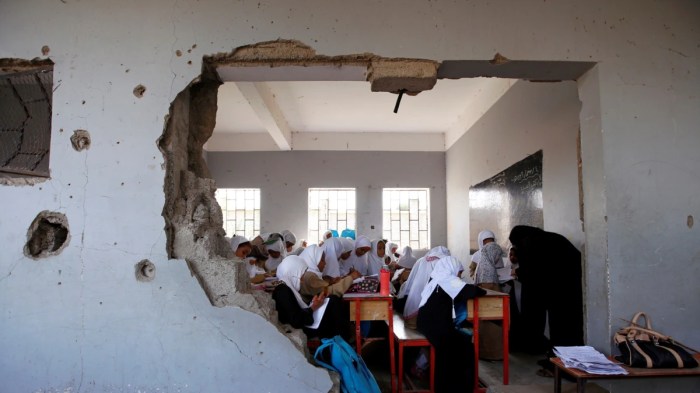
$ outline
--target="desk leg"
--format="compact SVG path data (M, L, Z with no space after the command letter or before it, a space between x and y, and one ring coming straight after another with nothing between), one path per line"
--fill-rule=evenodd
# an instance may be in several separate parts
M577 378L577 392L580 393L585 393L585 388L586 380L582 378Z
M554 371L554 392L557 393L561 393L561 376L559 367L555 366Z
M397 383L398 387L398 393L402 393L402 385L403 381L402 380L404 376L404 369L403 350L404 346L400 343L399 342L398 356L399 354L398 365L398 379Z
M396 388L397 388L395 379L396 379L395 351L393 335L393 308L391 299L387 302L388 310L387 314L388 316L388 327L389 325L388 337L390 349L389 350L390 359L391 377L391 384L392 392L396 393Z
M477 297L473 299L473 332L474 362L474 389L477 390L479 383L479 318L478 314L479 304L479 298Z
M361 356L362 339L361 334L360 324L361 312L360 308L361 302L358 300L353 300L355 307L355 322L356 344L356 350L357 354Z
M503 318L502 329L503 335L502 339L503 351L503 384L508 386L509 382L509 332L510 316L510 312L509 308L510 298L506 296L502 298L503 306Z

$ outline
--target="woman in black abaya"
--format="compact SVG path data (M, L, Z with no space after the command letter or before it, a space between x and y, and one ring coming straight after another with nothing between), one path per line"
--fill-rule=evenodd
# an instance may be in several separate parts
M581 254L577 248L562 235L534 227L518 225L512 229L509 238L514 247L519 265L517 275L522 284L521 310L523 327L523 336L529 345L523 349L533 353L543 353L550 350L554 346L574 346L583 345L583 311ZM544 336L545 322L549 321L549 341Z
M437 261L433 271L430 275L430 281L423 290L417 318L417 326L419 331L423 333L434 347L436 356L435 373L436 392L463 392L472 391L474 387L474 351L470 326L466 320L466 308L467 300L487 293L482 289L465 283L458 278L459 274L462 269L461 263L455 258L450 256L444 256Z

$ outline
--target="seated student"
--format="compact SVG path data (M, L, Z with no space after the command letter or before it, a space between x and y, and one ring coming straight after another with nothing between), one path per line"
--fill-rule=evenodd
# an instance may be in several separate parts
M359 272L355 271L331 284L322 278L322 271L326 265L323 248L316 245L312 245L307 247L300 257L306 263L307 269L301 280L301 287L300 292L304 299L308 299L322 292L331 295L342 296L352 284L353 280L361 276Z
M495 234L492 232L487 230L485 231L481 231L478 236L477 243L479 249L471 257L471 262L469 266L469 276L473 281L478 264L480 259L481 253L481 249L483 248L484 242L487 238L495 239Z
M424 257L419 259L414 266L404 286L398 295L399 298L406 297L405 304L403 311L406 326L410 328L416 328L416 322L422 291L430 279L430 275L434 268L435 264L440 258L450 256L450 252L446 247L438 246L430 250Z
M405 246L402 252L400 257L397 262L397 268L392 278L392 282L397 292L400 292L400 288L407 280L409 276L411 271L417 260L412 254L412 250L410 246Z
M363 235L359 235L354 244L354 250L351 254L346 263L349 271L357 271L363 276L369 274L368 257L367 253L371 250L371 244L370 239Z
M297 240L295 234L288 230L283 230L281 233L284 242L286 247L286 251L289 256L291 252L293 252L295 244L297 243Z
M256 259L248 257L252 250L252 246L246 237L241 236L234 236L230 242L231 246L235 253L236 257L246 262L246 269L253 284L257 284L263 282L268 275L266 274L264 269L260 268L256 263Z
M355 240L356 236L355 230L347 228L341 232L340 237L345 238L349 238L353 240Z
M333 237L333 233L332 230L326 230L322 235L322 236L318 244L320 246L322 246L325 240L326 240Z
M391 266L392 264L392 269L396 269L396 263L397 263L400 256L400 254L398 254L398 245L395 243L387 241L386 244L385 249L386 255L390 260Z
M435 349L435 391L439 393L444 392L461 392L472 391L474 386L474 351L470 326L467 320L466 310L467 300L485 294L484 290L475 286L464 283L459 277L463 266L456 258L449 256L442 256L435 263L435 267L430 276L431 281L422 289L417 322L418 330L423 333Z
M482 288L497 291L501 291L497 269L504 267L503 262L504 253L501 247L495 241L495 236L493 232L489 231L482 231L479 235L480 246L479 255L479 261L474 276L474 284Z
M354 250L355 241L349 238L341 237L340 240L343 246L343 250L338 261L339 263L339 270L341 276L345 276L349 274L351 269L350 263L348 261L350 257Z
M313 297L309 303L305 302L299 294L302 278L307 268L305 261L297 256L288 256L277 268L277 276L283 283L276 286L271 296L275 302L278 318L281 323L289 324L295 328L302 328L308 337L330 338L339 335L347 340L349 336L349 308L339 297L332 295L326 297L326 293L322 292ZM325 301L329 301L324 312L319 317L321 318L319 326L315 329L308 328L315 322L313 313L323 305Z
M324 258L326 262L325 268L322 270L323 278L329 281L331 284L337 282L341 276L340 271L340 264L339 260L344 251L342 238L331 238L326 240L321 248L324 250Z
M371 249L368 255L368 275L378 275L381 269L388 266L386 263L386 256L385 249L386 241L382 239L378 239L371 242Z
M286 247L282 238L278 238L274 240L269 240L265 244L267 252L269 256L265 263L265 268L269 273L274 273L279 264L280 264L287 255L286 252Z

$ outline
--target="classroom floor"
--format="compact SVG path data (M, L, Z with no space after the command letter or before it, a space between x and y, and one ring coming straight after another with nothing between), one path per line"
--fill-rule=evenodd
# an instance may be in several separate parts
M510 385L503 386L502 373L502 361L480 361L479 372L481 386L487 388L487 393L548 393L553 391L554 383L553 378L537 376L537 372L540 368L536 363L540 356L517 353L512 353L510 357ZM363 348L363 358L377 381L382 392L391 393L390 368L388 354L388 344L385 340L370 343ZM589 381L586 386L586 391L590 393L605 393L609 391ZM562 393L576 392L576 384L562 379ZM427 386L427 380L414 380L419 386ZM406 359L406 370L411 363Z

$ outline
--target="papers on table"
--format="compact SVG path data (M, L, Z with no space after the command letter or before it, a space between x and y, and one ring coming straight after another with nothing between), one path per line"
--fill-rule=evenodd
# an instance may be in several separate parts
M561 360L565 367L570 368L576 368L591 374L611 375L622 374L627 374L627 371L619 365L614 363L592 347L588 346L572 346L568 347L558 346L554 348L554 352Z
M307 325L308 328L313 329L317 329L320 325L321 321L326 309L330 299L326 297L323 304L318 309L313 312L313 320L314 320L313 324L309 325Z

